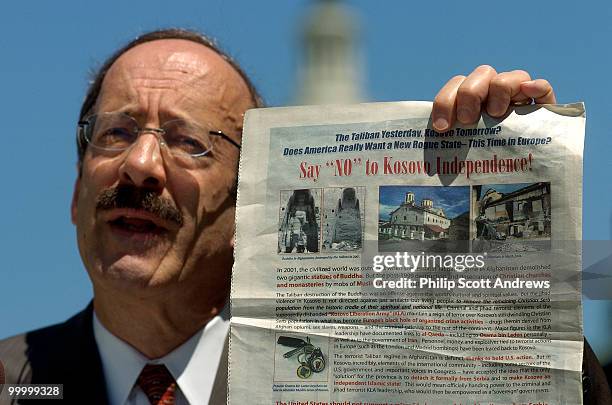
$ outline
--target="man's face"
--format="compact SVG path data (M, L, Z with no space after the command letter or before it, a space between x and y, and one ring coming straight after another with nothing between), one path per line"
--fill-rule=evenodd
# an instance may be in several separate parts
M207 155L180 162L172 156L154 133L144 131L129 149L119 153L100 150L89 145L82 163L82 174L76 182L71 211L73 221L76 225L79 250L96 290L138 292L157 291L175 286L192 287L196 284L204 294L207 288L219 294L226 294L232 257L232 244L234 217L234 202L232 191L237 176L236 171L239 152L235 146L218 137L213 137L213 151ZM237 72L215 52L201 45L186 40L159 40L139 45L123 54L108 71L94 113L123 112L135 118L141 128L157 128L171 120L184 119L205 128L222 131L239 143L243 114L252 104L248 88ZM99 203L121 189L151 192L170 209L182 215L182 221L167 220L145 209L113 208L113 204Z

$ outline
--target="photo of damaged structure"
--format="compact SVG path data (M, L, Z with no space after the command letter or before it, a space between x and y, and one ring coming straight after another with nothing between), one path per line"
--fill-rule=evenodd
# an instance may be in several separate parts
M551 235L551 208L550 183L546 182L537 183L507 184L472 186L472 208L475 221L474 231L476 240L492 241L515 240L549 240Z
M321 189L301 189L290 191L281 191L281 204L279 216L279 230L278 253L315 253L319 251L320 215Z
M365 187L349 187L345 188L324 188L323 242L322 247L324 251L330 250L335 251L356 251L361 249L362 245L362 233L364 218L364 208L363 204L365 192Z

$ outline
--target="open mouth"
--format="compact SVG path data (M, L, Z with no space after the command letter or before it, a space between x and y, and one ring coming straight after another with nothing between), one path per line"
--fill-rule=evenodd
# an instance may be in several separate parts
M144 219L136 218L130 218L122 216L118 218L109 222L112 227L122 230L135 233L149 233L160 234L166 231L164 228L158 226L152 221Z
M118 209L111 212L106 218L107 223L114 229L122 233L132 235L138 234L143 235L159 235L168 232L168 229L165 222L156 216L143 210L127 209Z

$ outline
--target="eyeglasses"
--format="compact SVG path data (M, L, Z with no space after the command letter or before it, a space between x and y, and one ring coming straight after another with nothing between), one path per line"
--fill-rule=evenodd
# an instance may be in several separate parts
M132 117L122 112L112 112L93 115L78 123L77 135L80 143L83 139L90 145L101 150L121 152L129 148L136 142L140 133L151 133L156 135L161 145L166 146L171 154L176 157L182 156L201 157L212 151L213 145L213 136L221 137L240 149L240 145L221 131L203 128L193 123L180 119L168 121L159 128L140 128L137 121Z

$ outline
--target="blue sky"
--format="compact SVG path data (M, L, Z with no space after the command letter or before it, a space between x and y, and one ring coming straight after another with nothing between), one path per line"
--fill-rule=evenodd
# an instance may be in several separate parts
M78 110L88 81L87 72L122 44L145 30L171 26L197 28L210 34L241 63L271 105L284 105L293 99L299 54L296 48L299 23L310 0L281 1L218 0L171 2L158 0L110 1L102 2L53 1L5 1L0 29L0 105L2 128L0 169L3 174L3 191L0 200L0 251L2 255L0 293L0 337L63 320L85 306L93 294L76 247L75 233L69 217L69 206L76 170L74 135ZM455 74L467 73L480 64L489 63L499 70L525 69L535 77L546 77L555 87L559 102L585 101L587 109L587 138L585 147L583 235L585 239L610 239L612 196L610 185L612 135L610 130L612 53L609 42L612 37L612 2L543 1L526 4L484 1L457 2L452 0L431 2L347 0L360 18L365 88L369 101L431 100L444 82ZM585 302L585 332L599 352L609 350L609 333L600 328L611 328L612 311L600 301Z
M404 202L406 193L413 192L415 196L415 200L416 204L421 205L421 201L426 198L432 199L434 208L442 208L447 218L452 219L459 215L469 211L469 187L437 187L415 186L384 186L379 188L379 218L383 220L388 220L391 212Z

